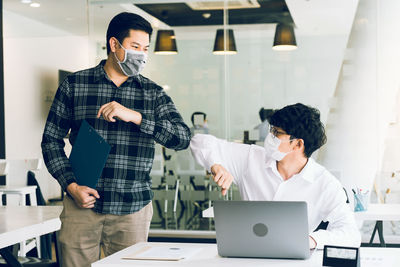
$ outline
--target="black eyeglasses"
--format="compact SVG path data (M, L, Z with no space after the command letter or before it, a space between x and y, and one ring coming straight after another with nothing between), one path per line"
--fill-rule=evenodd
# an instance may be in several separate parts
M286 132L278 130L276 127L270 125L269 128L269 132L275 136L278 137L278 136L287 134Z
M271 125L269 127L269 131L273 136L278 137L282 135L288 135L285 131L281 130L279 130L275 127ZM296 139L298 138L294 138L296 137L290 135L290 139L287 141L291 141Z

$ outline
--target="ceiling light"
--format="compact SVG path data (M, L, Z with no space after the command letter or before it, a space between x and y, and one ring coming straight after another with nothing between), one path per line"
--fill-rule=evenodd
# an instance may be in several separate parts
M158 30L156 39L156 43L154 52L155 54L164 55L170 55L177 54L178 52L177 48L175 35L173 30Z
M274 40L273 46L272 48L277 51L289 51L297 49L297 45L295 36L293 26L287 24L283 24L279 23L276 27L275 35Z
M34 2L30 4L31 7L36 8L40 7L40 3L36 3Z
M25 4L29 4L33 1L31 0L21 0L21 3Z
M237 51L235 41L234 34L232 29L227 29L226 32L227 37L226 44L226 48L225 50L224 30L225 29L218 29L216 33L216 36L214 45L213 54L218 55L228 55L237 54Z

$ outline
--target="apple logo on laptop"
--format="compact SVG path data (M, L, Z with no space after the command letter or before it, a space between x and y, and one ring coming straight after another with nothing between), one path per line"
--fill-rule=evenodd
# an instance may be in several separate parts
M253 226L253 231L256 236L263 237L267 235L268 231L268 229L266 225L262 223L258 223Z

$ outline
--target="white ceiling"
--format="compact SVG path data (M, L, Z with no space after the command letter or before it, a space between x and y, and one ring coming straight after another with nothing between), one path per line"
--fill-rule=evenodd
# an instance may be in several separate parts
M32 0L41 4L40 8L32 8L28 4L24 4L19 0L3 0L4 15L5 25L9 24L18 25L21 29L4 30L5 37L20 37L61 35L89 35L97 40L103 40L107 26L112 17L120 12L125 11L135 12L140 14L150 21L155 28L168 28L168 26L136 7L133 3L161 3L182 2L182 0L109 0L89 0L89 7L86 0ZM315 35L333 35L348 34L351 28L358 3L358 0L286 0L288 6L296 25L296 34ZM235 25L234 28L238 29L242 28L246 30L250 27L247 25ZM48 27L35 27L36 23L41 25L45 24ZM42 28L42 33L35 32L35 28ZM253 25L257 28L264 27L261 25ZM265 27L271 29L271 24ZM193 27L186 29L193 30Z
M29 4L24 4L19 0L3 0L3 8L7 13L5 14L4 19L15 19L21 18L21 16L27 18L24 24L19 21L8 22L21 27L30 27L30 24L25 24L29 21L35 21L39 23L45 24L51 27L59 29L61 31L74 35L88 35L88 27L86 27L88 21L86 1L84 0L33 0L33 2L37 2L41 4L41 6L37 8L30 7ZM12 14L11 18L8 17L7 14Z
M336 35L349 34L353 23L359 0L285 0L296 26L297 30L304 34L311 35Z

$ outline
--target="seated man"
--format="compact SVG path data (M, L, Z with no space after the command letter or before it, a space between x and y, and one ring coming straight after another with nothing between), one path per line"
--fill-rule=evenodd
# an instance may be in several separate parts
M222 194L225 195L232 182L237 184L242 200L293 201L305 201L308 206L308 215L310 248L323 248L325 244L344 246L359 246L361 238L352 213L346 201L346 195L339 181L322 166L315 162L310 156L326 142L325 128L320 120L320 114L318 110L299 103L294 105L290 105L274 112L270 120L270 132L264 142L264 148L256 145L249 145L233 143L218 139L210 135L197 134L192 138L190 146L195 159L203 166L212 173L216 182L222 189ZM312 232L322 221L329 221L327 229Z

